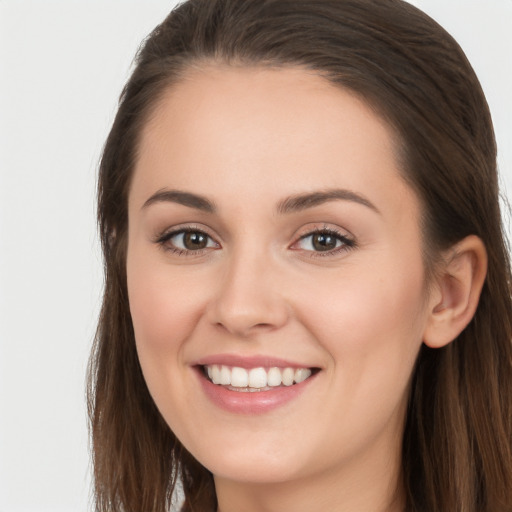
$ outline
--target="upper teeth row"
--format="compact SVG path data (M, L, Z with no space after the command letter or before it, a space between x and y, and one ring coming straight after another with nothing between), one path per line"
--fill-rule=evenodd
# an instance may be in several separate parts
M299 383L307 379L311 374L310 368L299 368L297 369L289 367L283 368L274 367L266 369L262 367L247 369L239 367L232 367L221 365L209 365L205 367L208 375L211 380L215 384L244 388L248 387L255 388L275 387L281 385L290 386L294 383Z

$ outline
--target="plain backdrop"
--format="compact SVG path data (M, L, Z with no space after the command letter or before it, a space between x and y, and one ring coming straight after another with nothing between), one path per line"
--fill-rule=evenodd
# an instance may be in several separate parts
M95 328L101 294L102 270L95 223L95 180L100 151L115 112L117 98L130 69L132 59L140 42L177 2L158 0L147 1L0 0L0 512L74 512L90 510L90 464L88 456L84 383L87 359ZM512 0L416 0L412 3L424 9L450 31L464 48L485 89L496 126L503 190L512 190Z

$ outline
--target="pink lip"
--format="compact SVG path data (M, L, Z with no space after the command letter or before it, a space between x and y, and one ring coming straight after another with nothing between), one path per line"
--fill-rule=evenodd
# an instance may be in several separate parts
M290 386L277 387L266 391L250 392L233 391L223 386L214 384L205 376L203 371L202 366L195 366L196 374L199 380L200 385L207 398L216 406L228 412L232 413L250 415L257 415L266 413L285 405L299 397L315 379L318 374L316 373L301 383ZM267 365L268 360L263 361L257 358L255 365L247 363L243 366L241 366L239 361L231 366L247 367L281 367L281 364L276 364L276 360L271 360L271 364ZM219 364L207 362L203 364ZM293 365L286 364L284 367L288 367ZM226 364L225 358L223 363Z
M202 358L192 363L192 366L223 365L233 367L238 367L248 369L261 367L266 368L276 367L281 368L291 367L292 368L309 368L311 366L285 360L268 356L241 356L233 354L219 354Z

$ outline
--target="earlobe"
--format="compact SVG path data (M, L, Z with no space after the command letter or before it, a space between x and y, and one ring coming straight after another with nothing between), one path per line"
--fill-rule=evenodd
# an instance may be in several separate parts
M424 335L424 343L431 348L439 348L448 344L456 338L470 322L476 311L487 271L487 252L481 239L474 235L470 235L448 250L445 256L445 260L436 276L436 293L432 293L429 315Z

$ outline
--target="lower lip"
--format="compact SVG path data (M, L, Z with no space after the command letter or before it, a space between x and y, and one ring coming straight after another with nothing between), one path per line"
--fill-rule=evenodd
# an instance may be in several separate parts
M316 376L315 374L299 384L295 384L291 386L282 386L266 391L252 392L232 391L223 386L214 384L204 376L202 369L198 369L199 380L206 395L215 405L229 412L233 413L253 415L266 413L282 406L292 401L300 395L309 385Z

